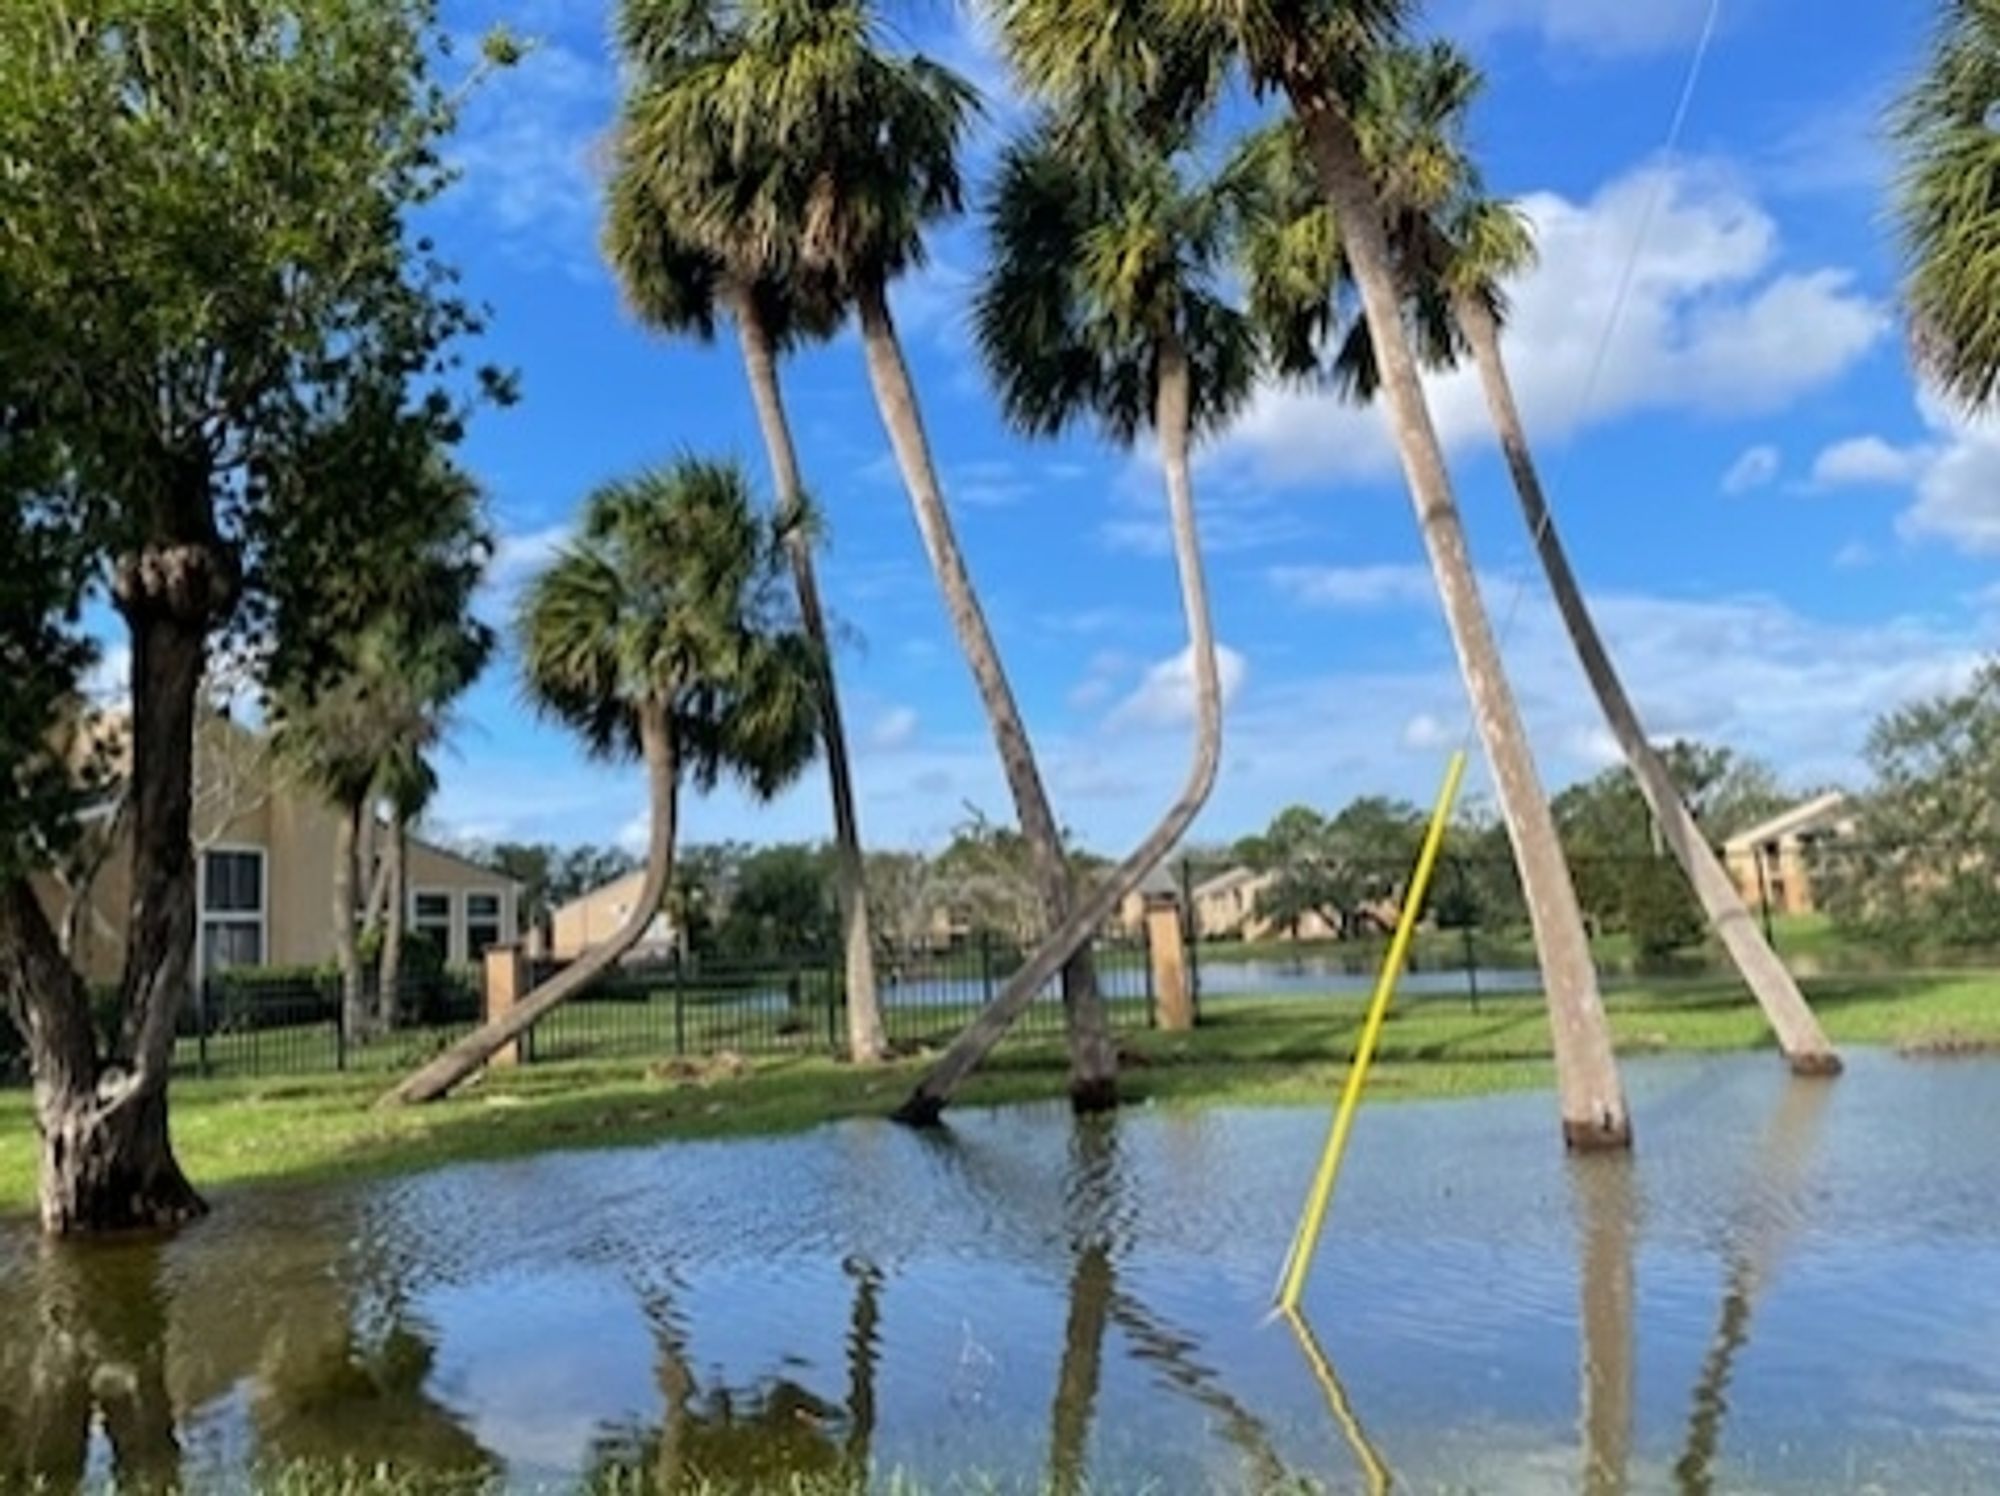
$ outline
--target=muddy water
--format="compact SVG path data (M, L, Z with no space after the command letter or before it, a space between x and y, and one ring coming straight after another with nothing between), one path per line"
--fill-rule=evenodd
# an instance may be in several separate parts
M1264 1310L1325 1122L1317 1111L1141 1112L1081 1130L1059 1108L963 1115L939 1138L861 1122L785 1139L566 1154L314 1192L256 1191L224 1199L215 1219L165 1245L58 1251L0 1225L0 1483L241 1485L260 1463L352 1457L536 1491L636 1471L668 1490L699 1472L743 1488L805 1472L934 1483L974 1470L1013 1490L1251 1490L1303 1477L1339 1489L1526 1491L1988 1491L2000 1477L2000 1064L1921 1064L1865 1053L1836 1085L1795 1086L1769 1058L1656 1062L1629 1067L1643 1150L1634 1164L1562 1159L1545 1095L1369 1109L1309 1292L1310 1342Z

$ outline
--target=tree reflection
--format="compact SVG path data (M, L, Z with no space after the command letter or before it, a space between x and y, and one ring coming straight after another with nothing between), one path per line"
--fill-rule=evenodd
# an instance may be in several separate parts
M1572 1158L1569 1168L1579 1212L1581 1271L1583 1489L1587 1496L1622 1496L1628 1483L1633 1420L1635 1287L1634 1236L1637 1196L1630 1157L1600 1155Z
M1708 1496L1715 1488L1715 1469L1736 1361L1749 1339L1752 1311L1802 1213L1804 1190L1833 1088L1822 1080L1800 1079L1788 1083L1751 1168L1727 1243L1725 1290L1718 1323L1706 1353L1693 1397L1685 1446L1674 1470L1680 1490L1688 1496Z

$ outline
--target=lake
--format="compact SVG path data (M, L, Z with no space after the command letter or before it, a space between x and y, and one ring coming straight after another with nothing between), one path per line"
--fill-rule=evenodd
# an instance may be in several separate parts
M743 1487L798 1472L905 1472L932 1487L976 1471L1006 1490L1247 1491L1302 1477L1339 1489L1490 1491L1988 1491L2000 1475L2000 1064L1858 1053L1838 1083L1793 1083L1769 1056L1629 1064L1641 1152L1632 1160L1565 1160L1547 1094L1366 1109L1308 1295L1311 1344L1265 1310L1327 1122L1321 1110L1136 1110L1107 1125L1077 1126L1058 1106L959 1115L941 1136L852 1122L789 1138L557 1154L373 1183L224 1195L214 1218L166 1244L50 1249L19 1220L0 1226L0 1485L178 1481L189 1490L231 1489L259 1462L353 1456L539 1491L641 1470L668 1488L694 1470Z

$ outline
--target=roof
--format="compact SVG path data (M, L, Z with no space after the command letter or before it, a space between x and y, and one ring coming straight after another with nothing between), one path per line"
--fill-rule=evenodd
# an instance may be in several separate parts
M1731 837L1725 843L1726 849L1745 849L1774 842L1832 825L1841 819L1848 806L1848 797L1844 792L1832 791L1803 802Z
M1258 881L1263 875L1247 866L1236 866L1196 885L1193 892L1196 899L1217 896Z
M469 870L482 874L518 891L523 885L500 870L460 853L406 833L407 843L445 861L449 861Z
M630 894L635 896L644 878L645 870L642 866L586 891L567 901L555 909L554 914L558 916L567 911L587 903L591 903L607 896L614 896L630 887Z

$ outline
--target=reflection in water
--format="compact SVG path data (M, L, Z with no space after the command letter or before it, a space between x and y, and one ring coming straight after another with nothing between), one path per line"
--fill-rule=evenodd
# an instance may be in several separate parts
M457 1472L509 1492L563 1490L572 1479L665 1495L804 1475L856 1493L904 1474L923 1490L990 1473L997 1489L1270 1491L1302 1481L1369 1490L1403 1490L1709 1491L2000 1490L2000 1377L1983 1330L2000 1319L2000 1156L1961 1140L2000 1132L2000 1063L1924 1067L1862 1054L1839 1085L1779 1092L1765 1060L1637 1063L1627 1075L1649 1150L1634 1161L1564 1159L1546 1144L1545 1097L1378 1108L1351 1168L1340 1250L1316 1281L1339 1375L1307 1327L1263 1328L1270 1269L1292 1223L1296 1164L1320 1143L1319 1111L1131 1112L1079 1127L1062 1107L962 1114L942 1140L859 1123L778 1139L566 1154L309 1191L249 1191L174 1241L82 1251L44 1248L23 1225L0 1224L0 1487L237 1490L259 1462L356 1457L416 1479ZM1745 1386L1752 1332L1758 1369L1783 1396ZM978 1346L977 1396L966 1396L965 1345ZM1781 1250L1791 1268L1780 1304L1770 1277Z
M1330 1411L1358 1465L1371 1496L1390 1491L1393 1481L1392 1473L1355 1413L1344 1386L1305 1317L1296 1310L1280 1310L1279 1315L1285 1320L1296 1339L1315 1380L1326 1399Z
M1633 1418L1635 1280L1633 1242L1636 1220L1635 1163L1629 1156L1597 1155L1572 1158L1569 1168L1580 1217L1582 1372L1583 1489L1587 1496L1620 1496L1627 1489Z
M1685 1447L1674 1472L1685 1496L1708 1496L1712 1492L1722 1425L1728 1410L1727 1394L1737 1357L1748 1341L1753 1300L1775 1268L1779 1254L1804 1213L1804 1187L1834 1087L1820 1079L1792 1079L1784 1089L1752 1168L1746 1171L1744 1196L1730 1232L1725 1290L1719 1321L1704 1358L1693 1400Z

